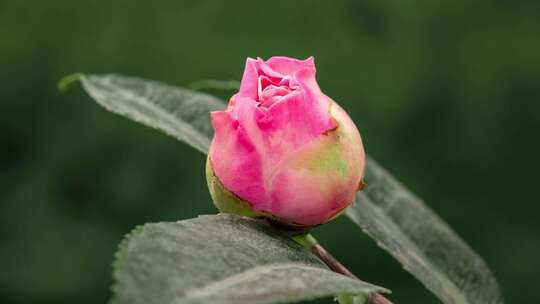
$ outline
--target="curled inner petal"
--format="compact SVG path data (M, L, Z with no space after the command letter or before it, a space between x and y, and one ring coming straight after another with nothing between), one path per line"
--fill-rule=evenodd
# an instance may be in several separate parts
M284 86L278 86L270 85L265 88L261 93L259 96L260 107L261 106L265 108L268 108L283 97L287 95L293 91L291 88Z
M258 78L258 96L257 100L260 106L266 109L270 107L275 103L295 90L299 88L299 86L291 86L292 82L292 78L290 76L286 76L280 79L273 78L266 75L260 75Z

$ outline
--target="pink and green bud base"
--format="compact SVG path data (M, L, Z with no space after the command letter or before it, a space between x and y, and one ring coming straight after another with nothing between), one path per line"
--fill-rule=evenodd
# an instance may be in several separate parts
M334 101L321 92L315 78L315 65L312 57L302 61L285 57L273 57L266 61L248 58L239 92L231 97L227 110L211 112L211 119L215 132L209 151L206 171L208 184L214 204L221 212L269 218L284 225L300 228L307 228L325 223L338 215L354 201L355 193L361 188L365 162L365 155L359 132L347 113Z

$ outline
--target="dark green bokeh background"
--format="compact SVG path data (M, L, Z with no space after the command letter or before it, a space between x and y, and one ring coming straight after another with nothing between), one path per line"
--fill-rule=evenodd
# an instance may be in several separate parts
M285 55L302 58L315 55L320 87L347 109L361 130L367 151L424 199L486 260L497 276L508 303L538 303L540 230L538 195L540 108L538 89L540 82L540 1L427 0L411 1L355 0L345 1L83 1L4 1L0 2L0 303L104 303L110 296L111 264L117 244L136 224L184 219L203 213L215 213L205 186L204 156L171 138L103 110L78 88L61 95L56 89L57 80L72 72L117 72L183 85L198 79L240 79L246 56ZM395 303L438 303L435 298L344 217L317 229L314 234L361 278L393 289Z

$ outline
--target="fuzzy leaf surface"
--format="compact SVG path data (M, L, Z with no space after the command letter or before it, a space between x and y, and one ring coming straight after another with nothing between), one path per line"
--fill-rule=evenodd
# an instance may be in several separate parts
M234 304L288 303L343 294L350 294L366 296L373 292L387 292L383 288L338 274L330 270L309 251L268 225L264 221L233 215L220 214L203 216L197 218L175 222L148 224L135 229L122 243L116 257L114 276L115 280L113 304L194 304L199 303Z

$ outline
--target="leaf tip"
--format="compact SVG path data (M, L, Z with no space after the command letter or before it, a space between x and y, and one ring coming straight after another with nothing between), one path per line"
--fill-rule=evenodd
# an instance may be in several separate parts
M58 90L62 92L64 92L68 90L75 82L80 81L80 80L83 75L82 73L75 73L66 76L59 81L57 85Z

